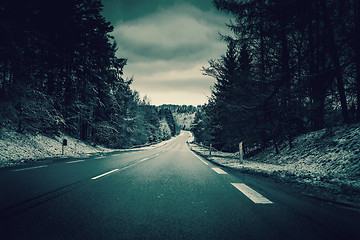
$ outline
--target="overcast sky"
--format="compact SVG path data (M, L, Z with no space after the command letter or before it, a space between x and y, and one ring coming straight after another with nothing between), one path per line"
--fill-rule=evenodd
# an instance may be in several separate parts
M140 92L141 97L147 95L153 105L170 104L176 104L197 105L205 103L211 94L210 86L212 86L215 80L202 74L201 67L208 66L208 60L217 58L226 52L226 44L220 40L218 32L224 33L228 31L225 25L228 21L228 17L217 11L210 0L102 0L104 5L103 15L111 22L115 29L112 34L118 43L118 57L127 58L129 62L125 68L125 77L134 77L132 88Z

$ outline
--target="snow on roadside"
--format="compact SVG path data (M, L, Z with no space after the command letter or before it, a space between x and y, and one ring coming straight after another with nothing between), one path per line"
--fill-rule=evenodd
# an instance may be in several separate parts
M213 150L211 156L209 156L209 149L191 143L192 150L202 155L211 161L224 166L247 172L269 176L288 181L307 184L330 191L341 198L340 194L350 196L345 202L354 202L360 206L360 125L356 124L347 127L337 128L330 133L324 129L297 137L294 141L294 147L290 150L285 144L282 148L280 154L275 154L274 147L269 147L262 152L250 158L245 159L242 163L239 162L238 153L226 153Z
M52 138L39 134L35 135L27 133L18 133L14 131L2 131L0 137L0 167L7 167L29 162L32 160L60 157L64 158L69 157L78 157L96 153L108 152L112 150L101 147L95 147L88 145L83 142L68 136L63 135ZM62 155L62 140L67 138L67 146L64 147L64 155Z
M0 130L0 168L14 166L33 162L48 158L57 158L80 157L87 157L96 154L103 154L111 152L142 150L150 149L165 145L165 144L174 139L174 137L166 141L151 145L136 147L129 149L110 149L99 146L91 146L77 139L65 135L50 137L39 134L20 133L13 131L8 131ZM67 146L64 147L64 153L62 156L62 143L63 139L67 139Z

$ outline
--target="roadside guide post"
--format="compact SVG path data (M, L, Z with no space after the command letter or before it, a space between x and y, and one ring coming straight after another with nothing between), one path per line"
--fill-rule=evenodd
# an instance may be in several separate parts
M212 153L212 144L210 144L209 153L210 157Z
M63 139L62 144L62 155L64 155L64 147L67 146L67 139Z
M239 159L241 164L243 161L243 157L244 153L243 148L243 142L240 142L239 145Z

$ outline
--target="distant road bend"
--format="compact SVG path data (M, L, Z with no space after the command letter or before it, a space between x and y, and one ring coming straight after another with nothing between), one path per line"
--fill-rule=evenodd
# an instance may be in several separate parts
M185 239L299 239L303 240L316 239L360 239L360 212L305 197L283 184L276 183L272 180L238 172L217 166L196 155L188 149L186 142L190 136L189 132L183 131L180 135L162 146L148 150L128 152L90 159L77 159L15 169L4 169L0 171L0 239L7 239Z

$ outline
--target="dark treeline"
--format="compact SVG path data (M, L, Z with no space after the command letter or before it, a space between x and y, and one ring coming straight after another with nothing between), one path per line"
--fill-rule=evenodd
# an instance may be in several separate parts
M110 34L114 29L101 14L103 6L100 0L3 0L0 4L0 120L1 127L14 129L20 132L26 131L50 134L57 134L63 132L92 143L101 144L112 147L128 147L134 145L157 141L168 138L174 133L168 130L168 124L173 124L167 112L159 112L157 108L140 99L137 93L130 89L131 80L126 80L122 77L126 59L116 57L116 43Z
M160 106L157 108L164 109L168 109L173 113L187 113L189 114L194 113L196 112L198 107L191 105L177 105L169 104L165 104Z
M360 8L358 0L252 0L244 1L214 0L213 2L217 9L231 15L232 19L228 25L232 32L232 36L221 36L228 44L227 53L219 59L209 61L210 66L203 69L204 74L214 77L217 81L214 87L209 102L197 113L193 130L198 141L214 144L216 148L233 151L238 150L238 143L243 140L249 148L260 148L273 144L274 148L279 151L278 144L286 141L292 148L292 138L302 133L336 125L360 121Z

